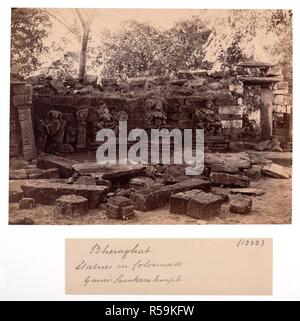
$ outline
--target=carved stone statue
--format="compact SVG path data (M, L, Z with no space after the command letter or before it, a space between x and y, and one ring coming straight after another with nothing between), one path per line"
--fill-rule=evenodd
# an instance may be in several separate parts
M167 124L167 119L168 119L166 114L164 111L163 104L161 100L159 100L155 105L154 110L149 114L148 119L149 125L153 128L161 128L166 126Z
M217 135L222 133L222 125L220 117L216 108L213 102L209 100L208 102L207 100L205 107L200 107L196 108L194 115L194 117L196 128L203 129L204 129L204 133L207 135Z
M48 134L53 142L62 144L63 142L65 131L66 121L63 117L63 113L55 110L50 110L46 115L45 122L45 126Z
M97 113L98 117L97 128L98 130L106 128L111 128L112 130L115 126L113 117L108 108L106 105L107 104L103 104Z
M70 126L66 127L67 122L63 117L63 113L55 110L51 110L47 112L44 119L37 119L36 127L37 131L37 143L40 150L55 154L60 153L65 153L74 152L74 149L71 144L74 144L76 140L76 135L74 140L74 133L71 133L70 132ZM70 139L70 134L72 134L72 139Z

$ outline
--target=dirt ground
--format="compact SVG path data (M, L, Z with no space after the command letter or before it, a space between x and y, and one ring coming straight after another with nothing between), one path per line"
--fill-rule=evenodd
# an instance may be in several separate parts
M116 224L120 225L137 224L235 224L291 224L292 218L291 211L292 213L292 179L278 179L266 178L255 182L251 182L250 186L264 190L265 194L261 196L257 196L253 197L253 208L251 213L246 215L233 214L229 210L229 205L225 203L222 207L221 214L217 217L207 220L198 220L187 216L170 214L167 207L155 211L145 212L135 211L135 217L128 221L124 221L114 220L107 217L104 210L90 210L85 216L74 219L60 219L54 218L52 214L55 206L40 205L37 207L29 210L19 209L18 203L11 203L9 207L10 209L10 220L13 221L26 217L32 219L37 226L41 224L56 225L67 225ZM235 197L229 193L229 189L222 189L222 191L227 191L230 198Z

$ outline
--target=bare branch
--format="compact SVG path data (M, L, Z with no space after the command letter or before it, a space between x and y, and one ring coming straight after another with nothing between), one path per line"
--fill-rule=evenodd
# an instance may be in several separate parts
M75 9L81 23L83 27L86 27L86 22L83 16L81 11L79 11L81 10L77 8Z
M77 32L76 29L69 25L61 18L59 16L56 12L52 12L51 9L45 9L46 13L57 21L76 37L77 40L80 41L80 37Z

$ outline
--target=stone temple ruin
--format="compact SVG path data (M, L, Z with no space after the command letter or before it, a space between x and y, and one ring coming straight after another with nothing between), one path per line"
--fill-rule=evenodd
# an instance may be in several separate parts
M286 179L290 177L290 169L272 161L272 152L290 152L292 133L292 108L291 87L284 80L281 66L257 62L245 62L239 64L234 72L228 74L206 70L180 71L171 76L133 78L123 81L112 79L103 79L98 83L98 77L87 75L82 83L72 78L59 81L50 77L32 77L25 81L12 71L11 78L10 135L10 203L20 202L21 209L36 207L40 204L53 205L52 214L58 219L62 217L72 218L86 214L91 210L107 210L107 215L113 219L128 219L133 217L135 211L149 212L169 205L170 213L189 216L200 219L219 215L222 204L230 202L230 212L244 214L251 212L252 198L262 191L250 187L250 183L264 176ZM183 165L101 165L96 163L95 152L100 143L96 141L96 132L104 128L113 129L118 137L118 123L123 120L128 121L128 131L135 128L142 128L148 131L152 128L203 129L205 134L205 171L197 177L186 177ZM214 185L228 190L233 199L219 189L214 191ZM269 151L269 159L264 156Z

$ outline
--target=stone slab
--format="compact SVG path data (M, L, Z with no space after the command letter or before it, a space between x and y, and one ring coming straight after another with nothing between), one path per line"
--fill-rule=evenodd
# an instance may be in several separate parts
M274 164L268 164L264 166L263 165L262 172L263 174L268 176L271 177L281 179L287 179L291 177L291 169L277 164L272 163Z
M111 180L123 178L125 177L129 179L134 177L143 175L146 167L139 165L104 165L96 163L79 163L75 165L74 164L73 169L81 175L97 174L98 177L102 176L102 179Z
M214 185L228 187L239 187L244 188L249 186L250 182L250 181L249 177L243 175L237 174L238 175L233 175L225 173L218 173L212 172L209 178L210 182Z
M135 208L142 211L148 211L160 208L167 204L170 200L171 196L177 193L184 192L195 189L199 189L208 192L211 190L211 184L207 181L200 179L189 179L182 182L173 185L163 186L154 186L151 188L143 189L131 194L131 198L135 205Z
M60 177L67 178L71 177L74 171L73 166L78 162L61 157L45 153L41 153L38 157L38 167L44 169L57 168L59 172L60 176Z
M205 156L205 165L211 168L214 166L221 166L231 168L237 168L240 170L246 169L251 167L251 160L249 156L244 152L240 152L242 153L206 153Z
M230 192L232 194L241 194L251 196L260 196L265 194L265 191L261 190L262 189L250 188L245 188L241 189L231 189Z
M36 203L47 204L54 204L57 199L62 196L67 195L73 195L82 196L88 199L88 206L91 208L98 208L99 204L102 203L105 197L108 192L109 188L105 186L92 186L71 184L57 183L50 183L46 181L39 181L31 182L29 181L21 185L25 197L29 197L34 198Z

